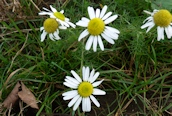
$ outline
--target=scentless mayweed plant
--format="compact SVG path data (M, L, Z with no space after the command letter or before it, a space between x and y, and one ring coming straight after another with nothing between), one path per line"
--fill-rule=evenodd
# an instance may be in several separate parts
M54 41L57 40L61 39L59 36L59 29L66 29L66 27L64 26L60 26L58 22L54 19L53 18L49 18L45 20L43 24L43 27L40 28L40 31L42 31L41 38L41 42L43 42L44 41L47 34L49 34L49 38Z
M50 7L52 11L48 10L48 9L43 7L43 9L46 11L42 11L38 14L41 15L48 15L51 17L47 19L44 22L43 27L40 28L40 31L43 31L41 35L41 42L43 42L44 41L47 34L49 34L50 39L54 41L54 40L58 40L62 38L59 37L59 30L57 29L67 29L67 27L72 26L74 28L75 28L75 24L71 23L69 20L69 18L66 18L63 13L64 13L64 10L62 10L59 12L54 8L50 5Z
M150 31L150 29L154 27L156 24L157 28L157 34L158 32L157 40L160 41L162 39L164 39L164 29L165 31L165 32L169 40L172 36L172 25L171 20L172 22L172 17L171 13L167 10L164 9L158 10L155 9L152 13L148 11L145 10L144 12L151 15L150 17L149 15L148 19L147 17L143 23L146 23L142 26L140 27L143 29L148 27L147 31L146 32Z
M170 116L172 113L172 83L171 79L172 75L172 13L172 5L171 0L135 0L131 1L127 0L71 0L26 0L21 1L17 0L12 2L4 0L0 4L0 101L0 115L5 116L11 116L15 115L20 116L47 116L51 115L68 116L140 116Z
M106 13L108 7L106 5L101 9L103 10L97 9L96 8L95 12L93 7L88 6L88 12L90 20L89 18L84 17L79 21L76 24L76 25L84 27L87 27L80 35L78 39L78 41L79 41L88 35L90 35L87 41L85 48L86 50L90 50L90 49L93 43L93 51L96 52L97 50L97 45L98 43L102 51L104 50L104 45L101 37L102 37L107 41L112 44L116 43L113 41L118 39L118 34L121 32L115 28L109 26L105 26L115 20L118 16L119 15L115 15L111 16L112 14L112 12L110 12Z
M65 81L63 84L68 87L75 90L73 90L69 91L62 94L64 100L66 100L73 99L69 102L68 107L70 107L74 105L73 110L76 110L82 101L82 110L85 112L90 112L91 110L91 103L90 99L92 100L94 104L98 107L100 107L100 105L99 103L93 95L105 95L106 93L106 92L94 87L96 87L99 86L102 82L104 80L94 82L98 77L99 76L99 72L96 72L96 74L94 68L90 73L90 68L88 67L84 67L83 65L82 72L82 77L79 76L75 71L71 70L71 72L74 77L74 78L70 76L66 76Z
M48 10L48 9L43 7L43 9L46 11L42 11L38 14L41 15L49 15L51 19L52 18L53 18L57 20L57 22L58 22L63 26L67 26L65 27L73 26L71 27L75 28L75 24L71 23L69 20L69 18L65 17L64 13L63 15L64 11L65 10L62 10L59 12L54 8L50 5L50 7L52 11Z

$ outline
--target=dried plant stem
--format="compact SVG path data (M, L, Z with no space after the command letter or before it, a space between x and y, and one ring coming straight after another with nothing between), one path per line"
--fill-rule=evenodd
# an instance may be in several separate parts
M8 73L9 73L13 65L13 63L16 57L19 55L26 45L28 38L28 33L25 41L22 47L16 54L12 59L11 64L7 72Z
M35 7L39 12L41 11L38 7L33 1L34 0L30 0L30 1Z

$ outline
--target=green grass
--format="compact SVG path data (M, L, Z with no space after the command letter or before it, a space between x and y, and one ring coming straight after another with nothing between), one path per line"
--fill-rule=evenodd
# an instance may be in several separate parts
M172 67L172 45L171 47L172 40L165 38L165 40L157 41L157 36L155 27L148 33L140 28L143 21L148 15L144 14L143 10L147 10L152 11L151 4L142 0L135 0L131 1L123 0L113 0L115 1L104 0L100 1L96 0L81 0L80 2L77 0L66 0L65 4L56 1L50 2L42 2L40 3L36 0L33 1L41 11L43 7L48 7L50 3L59 10L64 9L66 17L70 17L70 21L74 23L78 21L84 16L88 17L87 8L89 5L95 7L93 8L101 7L101 5L108 5L108 11L113 11L113 14L119 14L119 18L109 25L120 30L120 34L114 45L109 44L108 42L104 41L105 51L101 51L99 47L96 53L92 49L89 51L84 50L85 42L78 42L79 34L85 29L77 26L76 29L70 28L66 30L60 30L60 34L61 40L53 42L47 37L44 42L40 42L40 37L41 33L39 29L43 24L46 17L38 16L38 10L30 0L21 2L23 16L27 18L15 18L8 17L8 21L1 21L0 24L1 31L0 36L0 103L2 103L11 91L16 83L20 80L32 91L38 101L39 109L37 113L38 116L42 114L66 114L74 116L105 116L122 115L145 116L149 115L154 116L165 115L169 115L172 107L171 98L172 89L171 85ZM83 113L80 107L77 111L72 111L72 108L68 108L67 105L69 101L64 101L62 98L62 93L68 90L63 84L65 76L71 75L70 71L74 70L79 74L81 74L81 66L88 66L92 69L93 68L100 73L99 79L105 79L100 88L106 91L107 95L103 96L96 96L102 107L98 108L92 104L92 111L89 113ZM0 114L2 114L6 111L5 108L2 112L0 109ZM10 114L15 113L16 116L20 113L15 111ZM30 10L31 7L34 10Z

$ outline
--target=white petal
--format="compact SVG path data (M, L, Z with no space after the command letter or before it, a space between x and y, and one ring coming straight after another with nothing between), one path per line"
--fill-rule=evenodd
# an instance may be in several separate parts
M77 95L71 95L69 96L65 96L64 95L63 100L69 100L75 97Z
M86 111L86 98L82 98L82 110L85 111Z
M77 88L78 86L78 84L76 84L66 78L65 81L72 86Z
M94 87L93 92L92 94L95 95L105 95L107 93L105 91L95 88Z
M59 22L63 27L63 25L67 27L69 27L69 24L66 22L59 20ZM56 18L56 20L57 20L57 19Z
M83 65L82 70L82 75L84 81L85 79L85 73L86 69Z
M76 26L76 25L70 22L65 22L68 23L71 27L75 28Z
M104 16L102 19L102 20L106 20L108 17L112 15L112 12L109 12L105 15Z
M44 27L42 27L41 26L40 31L44 30Z
M69 76L66 76L67 79L76 84L77 84L81 83L76 79Z
M50 18L53 18L57 20L57 19L52 12L50 15L49 13Z
M44 41L47 34L47 33L44 29L41 35L41 42L43 42Z
M169 39L172 37L172 26L170 25L169 25L168 29L171 37Z
M165 28L165 32L167 36L167 38L171 38L168 28L170 26L166 27Z
M86 43L85 49L88 50L91 48L94 38L91 34Z
M151 15L153 15L160 10L154 9L152 13L150 11ZM148 10L148 12L149 12L149 11Z
M65 26L59 26L59 29L63 29L64 30L68 28Z
M162 28L162 38L164 41L164 28Z
M90 19L96 18L95 17L95 12L93 8L94 7L88 7L88 12Z
M158 37L157 35L157 40L160 41L162 39L164 39L164 28L158 26L157 29Z
M56 31L54 34L55 38L53 38L57 40L61 39L58 34L59 32L60 31Z
M98 77L100 73L98 72L97 71L93 77L89 79L91 84L92 83L98 78Z
M50 7L53 12L57 12L57 10L50 5Z
M85 22L80 20L81 21L79 21L75 24L82 27L87 27L88 26L88 22Z
M49 37L52 41L56 41L54 39L54 35L51 33L50 32Z
M63 14L64 12L64 10L62 10L59 12Z
M150 31L150 29L151 29L156 25L154 23L148 27L146 31L146 33Z
M108 24L114 21L118 16L119 15L114 15L108 18L103 22L106 24Z
M169 26L165 28L166 36L167 34L168 39L170 39L172 35L172 28L169 24Z
M67 82L63 82L64 85L68 87L73 89L77 89L77 86L75 85L73 85Z
M114 44L114 40L103 33L100 35L108 42L112 44Z
M141 26L141 29L143 29L150 26L154 25L154 22L147 22L149 23L145 23L145 24Z
M59 30L57 28L56 33L59 34Z
M100 9L96 9L96 17L99 18L100 14Z
M110 26L105 26L105 28L111 31L111 32L119 34L121 32L115 28L109 27Z
M63 100L69 100L73 98L77 95L79 94L76 92L74 93L73 93L69 95L63 97ZM76 91L78 90L73 90Z
M43 10L50 12L52 12L50 10L44 7L43 6Z
M76 102L73 108L74 111L77 109L81 102L82 98L80 97Z
M105 29L104 32L106 35L115 40L119 39L118 38L118 34L114 33L107 29Z
M102 18L106 12L107 10L107 6L105 5L102 10L100 14L100 18Z
M65 18L65 22L69 22L70 19L66 17Z
M84 77L84 81L88 81L89 75L90 75L90 71L89 67L86 67Z
M91 111L91 102L89 97L85 98L86 100L86 110L84 111L89 112Z
M93 87L96 87L100 85L103 81L102 79L101 81L99 81L92 83Z
M93 51L96 52L97 50L97 46L98 42L96 41L98 41L98 37L96 36L94 36L93 47Z
M66 96L77 95L78 94L77 90L70 90L72 91L68 91L62 94L62 96Z
M103 52L104 50L104 45L100 36L98 34L98 42L100 47Z
M88 35L89 35L89 33L87 29L85 29L80 35L78 39L79 42L80 40Z
M143 23L148 22L153 22L153 18L154 17L150 16L144 20Z
M49 12L45 12L43 11L37 14L42 15L51 15L53 14Z
M145 12L147 14L151 15L152 13L146 10L143 10L143 12Z
M89 76L88 82L90 82L92 79L95 73L95 70L93 68L90 74L90 78Z
M97 107L100 107L100 104L97 100L93 95L90 95L90 98Z
M90 23L88 22L91 20L87 19L89 18L83 17L80 19L84 22Z
M71 70L72 75L79 81L77 82L82 82L81 78L79 76L75 71Z
M65 22L55 17L56 21L61 24L60 25L60 26L64 26L69 27L69 25Z
M76 96L69 102L68 107L69 107L73 106L80 97L78 94L77 96Z

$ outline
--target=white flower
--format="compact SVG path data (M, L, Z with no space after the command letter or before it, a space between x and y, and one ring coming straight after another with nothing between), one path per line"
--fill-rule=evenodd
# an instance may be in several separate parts
M94 52L97 51L97 45L98 43L100 47L103 52L104 48L103 42L101 38L102 37L107 41L112 44L116 43L113 41L118 39L118 34L121 33L117 29L106 25L114 21L118 16L119 15L115 15L111 16L112 14L112 12L110 12L106 13L107 9L107 8L106 4L100 12L100 9L96 9L96 11L94 11L93 7L88 7L88 12L90 19L86 18L87 17L82 17L82 19L75 24L82 27L87 27L80 35L78 39L79 42L82 38L84 38L88 35L90 35L87 41L85 49L88 50L91 48L91 47L93 43L93 50Z
M161 9L163 10L154 10L152 13L148 11L143 11L146 13L152 15L150 16L149 17L145 19L143 23L145 23L145 24L141 26L141 29L147 28L147 29L146 33L150 31L150 29L154 27L156 24L157 28L157 34L158 32L157 40L160 41L161 39L164 40L164 29L167 36L168 39L169 37L169 40L172 36L172 25L171 20L172 22L172 17L171 13L167 10Z
M63 13L64 13L64 10L62 10L59 12L54 8L50 5L50 7L52 11L51 11L48 9L43 7L43 9L46 11L42 11L38 14L41 15L48 15L51 17L49 18L54 18L63 26L70 27L70 26L74 28L77 26L71 22L70 22L69 18L65 17Z
M72 89L74 89L73 90L66 92L62 94L64 100L68 100L73 99L69 102L68 107L69 107L73 106L73 110L76 110L82 101L82 109L84 112L88 112L91 111L91 101L98 107L100 107L100 105L99 103L93 95L104 95L106 94L105 91L99 89L94 87L96 87L100 85L102 82L103 80L95 82L94 81L98 78L99 74L99 72L96 72L96 74L94 68L90 73L90 71L89 67L83 67L82 70L82 78L83 76L82 80L77 73L75 71L71 70L71 72L74 77L66 76L65 81L63 84L68 87Z
M40 28L41 33L42 31L41 38L41 42L43 42L44 41L47 34L49 34L49 38L54 41L57 40L61 39L59 36L59 30L57 29L65 29L67 28L63 26L59 26L58 22L54 19L53 18L49 18L45 20L43 25L44 26Z

